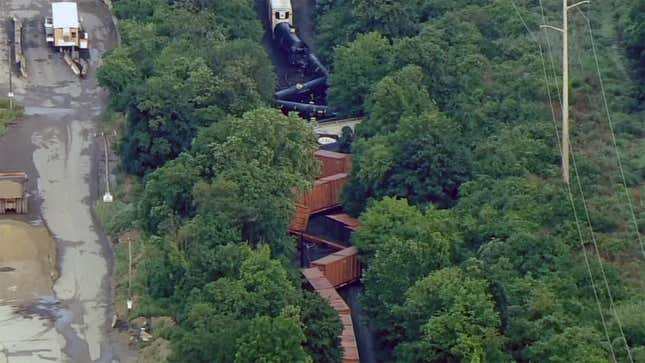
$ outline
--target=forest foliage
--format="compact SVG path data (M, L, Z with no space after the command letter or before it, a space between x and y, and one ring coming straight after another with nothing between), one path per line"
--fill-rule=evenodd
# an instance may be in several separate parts
M364 122L357 128L351 179L343 194L343 208L361 218L362 228L352 237L365 263L363 305L375 328L380 348L379 361L416 362L471 361L599 362L628 360L627 346L634 361L645 359L645 343L637 326L645 313L631 314L645 299L641 281L644 272L637 233L643 233L645 210L641 207L645 181L643 151L643 44L644 2L603 1L571 12L571 116L576 170L572 170L571 196L560 180L559 127L560 35L539 30L540 23L559 24L562 3L512 0L406 1L323 0L317 2L317 48L333 67L329 96L331 105L343 116L364 116ZM617 141L614 149L597 73L594 46ZM615 152L621 155L623 170L640 231L634 229ZM600 314L607 324L606 334ZM598 244L598 257L592 241Z
M102 204L97 210L112 235L135 229L141 234L136 261L135 309L128 317L168 315L178 322L177 327L153 333L169 340L172 348L171 362L339 362L342 324L334 310L318 295L301 290L301 277L294 265L296 242L287 233L296 196L311 187L320 167L312 156L317 146L312 126L297 116L287 116L269 107L276 81L272 64L260 41L264 32L253 1L191 1L119 0L113 5L122 38L121 46L107 53L98 72L98 82L112 93L112 111L124 114L126 121L118 147L124 172L140 178L122 188L112 205Z
M378 361L415 362L601 362L645 359L643 267L636 233L643 234L645 162L643 156L644 0L598 2L571 14L571 116L575 168L571 190L561 184L558 131L559 36L539 29L541 23L558 24L561 8L557 2L517 0L415 0L411 1L323 0L316 1L316 49L332 71L329 103L342 116L363 116L354 136L343 138L343 147L353 151L353 171L343 194L343 209L361 218L362 228L352 237L362 256L364 291L360 300L378 340ZM275 72L260 40L264 33L253 0L119 0L114 3L123 45L107 54L98 73L99 83L112 92L112 109L125 115L127 121L119 147L124 172L137 176L134 186L117 194L117 202L101 211L110 233L117 234L133 228L141 232L143 254L136 266L137 307L131 316L171 315L179 325L161 334L171 342L174 362L339 362L341 323L334 311L318 295L300 290L301 278L293 266L296 242L287 233L297 193L311 187L319 168L311 156L317 147L311 124L268 108L276 83ZM608 128L593 51L595 45L613 124ZM621 177L633 203L638 230L634 230ZM622 157L623 175L617 166L616 149Z

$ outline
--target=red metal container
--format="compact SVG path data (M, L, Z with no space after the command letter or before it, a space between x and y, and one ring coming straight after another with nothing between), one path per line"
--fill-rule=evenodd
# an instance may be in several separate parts
M308 208L311 214L326 210L338 206L340 203L340 197L343 188L348 179L348 174L345 173L341 174L337 174L317 180L314 185L313 190L303 195L301 198L300 204L301 204Z
M352 166L352 160L350 154L345 154L329 151L323 150L319 150L315 152L315 158L321 162L321 178L341 173L350 173Z
M351 316L351 312L347 313L340 313L339 316L343 325L343 329L341 337L341 346L343 350L343 363L352 363L360 361L358 348Z
M309 208L303 205L298 203L295 208L295 215L290 226L289 227L289 231L295 233L300 233L305 231L307 227L310 214Z
M310 268L301 270L306 279L315 291L329 303L333 309L340 313L350 312L349 308L342 298L335 289L321 272L321 271L316 268Z
M337 313L343 325L343 329L341 335L341 346L343 350L343 363L356 363L360 362L358 347L351 316L351 310L324 275L318 268L313 267L301 270L305 278L316 292L327 301L330 305ZM351 254L351 251L346 252Z
M325 216L328 218L338 222L342 224L348 229L353 232L359 229L360 225L360 220L354 218L349 215L344 213L339 213L341 214L332 214Z
M324 276L328 279L332 286L337 287L343 286L360 278L361 270L360 264L358 258L358 250L354 247L349 247L312 262L311 265L321 270Z

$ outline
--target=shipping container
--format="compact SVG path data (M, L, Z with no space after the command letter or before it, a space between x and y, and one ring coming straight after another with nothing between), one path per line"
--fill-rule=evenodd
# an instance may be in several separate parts
M315 154L315 158L321 162L321 172L320 177L322 178L342 173L350 173L352 166L352 159L350 154L345 154L324 150L318 150Z
M325 245L325 246L333 248L337 250L342 250L346 248L346 246L341 245L325 239L321 238L317 236L311 235L305 232L301 232L303 233L299 233L300 237L306 242L315 243L321 245Z
M309 268L301 270L308 282L317 293L330 304L330 306L339 313L349 313L350 309L336 290L326 278L317 268Z
M350 239L351 241L351 230L341 223L326 217L328 212L323 212L310 217L305 233L330 241L343 246L344 247L338 249L343 249L351 246ZM341 207L330 210L331 211L335 211Z
M293 233L300 233L305 231L307 227L309 220L310 212L308 208L302 204L298 203L295 207L295 215L290 226L289 227L289 231Z
M305 278L314 290L328 289L333 287L318 268L307 268L301 270Z
M343 313L339 314L340 319L343 324L343 329L341 337L341 346L343 350L343 363L356 363L360 362L357 342L354 331L354 328L351 316L351 312L349 313Z
M361 269L358 257L358 250L354 247L349 247L312 262L311 266L320 269L324 275L334 287L338 288L359 279L361 274Z
M343 213L338 213L340 214L330 214L325 217L332 220L333 220L342 224L348 229L353 232L357 230L360 226L360 220L356 219L347 214Z
M300 204L309 209L310 214L316 213L333 208L340 205L340 197L343 188L348 179L348 174L342 173L319 179L315 182L313 190L305 194L301 197Z
M322 298L326 300L329 304L337 313L343 325L343 329L340 336L341 342L341 347L343 350L343 363L356 363L360 362L359 352L350 309L342 298L320 270L316 268L301 269L305 278L309 284ZM345 252L351 254L351 251Z

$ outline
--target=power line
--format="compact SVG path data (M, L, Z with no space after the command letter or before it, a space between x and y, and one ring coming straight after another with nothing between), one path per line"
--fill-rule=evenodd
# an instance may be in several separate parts
M564 148L570 149L577 183L582 201L591 237L605 287L606 288L611 310L617 322L624 345L630 362L634 362L624 333L621 321L615 306L613 296L608 282L595 236L589 212L583 190L580 176L577 167L572 146L564 146L562 151L569 151ZM565 36L563 38L563 47L567 48L566 37L567 28L566 26L567 20L565 15L564 20L564 25L562 30ZM563 12L567 12L571 8L581 3L568 6L566 0L563 0ZM574 214L577 214L573 200L572 192L570 187L567 182L567 187L574 210ZM584 243L582 246L586 264L589 268L585 247L584 249ZM563 97L567 97L566 83L563 83ZM567 67L567 62L563 60L563 67ZM540 5L542 9L542 14L544 19L544 12L540 0ZM569 56L565 50L562 57ZM585 16L588 25L590 28L589 19ZM563 107L563 111L566 111L566 101ZM590 269L588 271L593 282L593 279ZM568 81L567 77L563 77L564 82ZM615 360L612 347L612 356ZM556 114L552 110L552 115ZM597 65L598 73L599 69ZM611 348L611 342L609 342ZM603 322L604 325L604 317Z
M603 310L595 283L584 243L584 239L570 184L569 183L565 183L574 217L581 248L583 253L586 269L592 288L595 300L601 319L603 329L612 358L613 362L617 361L609 333ZM538 43L542 63L546 89L551 109L552 118L556 140L558 146L558 150L561 152L560 136L558 131L556 119L552 101L551 93L548 84L548 80L545 62L541 45ZM577 179L578 176L573 149L571 149L571 155Z
M583 253L586 270L590 281L596 304L601 320L602 327L606 338L613 362L616 362L616 358L603 311L603 309L590 265L586 250L581 226L574 200L572 191L569 183L565 183L572 209L581 248ZM530 29L524 20L514 0L511 2L517 14L528 33L537 43L541 61L547 94L551 111L554 130L559 152L562 157L563 151L560 141L560 136L558 130L553 102L549 86L549 81L546 69L546 63L543 52L542 45ZM554 75L555 77L555 68L552 56L550 53ZM545 20L543 8L542 10L542 16ZM573 149L571 153L573 156ZM540 5L542 8L541 0ZM578 175L576 170L576 176Z
M621 178L631 215L635 233L637 237L641 251L642 256L645 257L645 247L642 240L631 197L627 184L621 157L617 144L613 123L609 109L603 79L601 73L592 30L589 19L582 10L578 9L580 13L585 19L590 39L598 77L604 106L609 126L612 141L616 156Z
M591 285L598 311L600 316L603 329L611 355L613 362L617 362L604 314L603 309L594 280L586 250L584 243L584 239L582 231L570 184L565 182L575 222L581 248L583 253L585 265ZM544 58L543 51L541 44L537 41L540 56L547 94L550 106L555 136L559 152L561 153L560 135L558 131L557 123L551 93L549 86L549 81L546 68L546 63ZM576 178L578 176L573 149L571 152L574 168L576 171Z
M558 79L556 72L554 59L550 39L547 32L542 33L545 34L545 38L547 43L547 53L549 56L551 67L553 73L553 77L556 81ZM547 24L545 13L542 2L542 0L539 0L539 3L541 11L542 20L543 24ZM555 85L557 92L558 101L562 104L560 88L557 82L555 82ZM547 87L548 90L548 84Z
M582 200L589 229L605 286L606 287L611 309L616 319L630 362L634 362L622 327L622 323L616 309L601 258L583 191L572 147L567 145L560 147L560 137L558 133L557 124L555 120L555 113L549 87L549 82L546 70L546 64L541 45L538 41L538 47L542 63L543 72L555 131L558 148L562 154L571 152L574 169L577 182ZM584 240L571 188L565 174L565 182L575 220L587 271L592 287L594 293L594 297L600 314L604 332L610 349L613 361L616 361L615 353L608 332L607 325L602 312L602 308L584 244ZM536 38L528 27L514 1L512 1L513 6L525 28L526 28L531 37ZM557 29L563 32L563 46L566 50L567 44L566 40L567 30L567 19L565 14L563 24L563 29ZM567 93L566 84L568 80L565 73L563 73L563 96L566 100ZM563 12L565 12L583 2L568 6L566 0L563 0ZM567 61L568 53L565 49L563 53L563 70L567 68ZM566 102L562 105L564 121L566 118ZM539 1L542 12L542 17L545 21L544 10L541 1ZM553 73L555 77L555 68L552 60ZM547 37L547 42L550 51L550 44ZM563 128L567 126L563 121Z
M603 280L608 295L610 306L617 323L630 362L634 363L626 338L620 318L615 306L613 296L606 275L597 243L590 217L580 178L572 148L571 150L572 158L572 164L574 168L574 171L581 198L591 237Z

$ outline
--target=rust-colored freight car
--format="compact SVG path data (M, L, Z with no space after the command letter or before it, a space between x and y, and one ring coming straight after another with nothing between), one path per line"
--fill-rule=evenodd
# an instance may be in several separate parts
M346 227L349 231L354 232L359 229L361 223L359 219L354 218L349 215L344 213L338 214L332 214L325 216L328 218L335 221L340 223Z
M296 233L300 233L305 231L307 227L310 215L309 208L301 204L296 204L295 212L295 216L291 223L289 227L289 231Z
M323 274L335 288L341 287L358 279L361 273L361 269L358 257L358 250L354 247L349 247L312 262L311 265L321 270Z
M322 178L334 175L336 174L349 173L351 172L352 164L352 159L350 154L345 154L329 151L323 150L319 150L315 152L315 158L321 162L321 173L320 177Z
M341 347L343 350L343 363L356 363L360 362L360 358L351 315L351 310L324 275L318 268L313 267L301 270L306 279L311 286L320 296L324 298L337 313L343 324L343 329L340 337L341 341Z
M28 212L28 207L27 188L26 184L28 179L27 174L23 172L12 172L8 173L0 173L0 214L4 214L8 211L12 210L19 214Z
M300 204L308 209L310 214L316 213L339 206L341 192L348 178L348 174L342 173L319 179L315 182L313 190L303 195L301 199Z
M339 316L343 325L343 329L341 339L341 347L343 350L343 363L356 363L360 362L359 355L358 347L351 316L351 312L347 313L340 313Z

